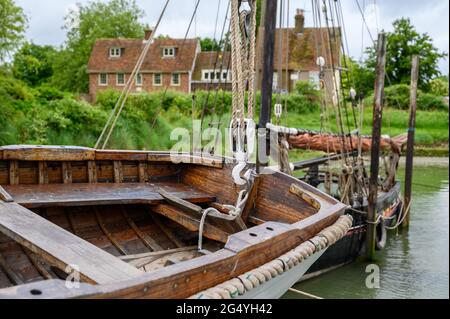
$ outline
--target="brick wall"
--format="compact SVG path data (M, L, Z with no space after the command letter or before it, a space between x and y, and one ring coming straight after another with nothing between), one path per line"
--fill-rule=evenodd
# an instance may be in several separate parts
M189 93L190 91L189 73L180 73L180 85L176 86L171 84L171 73L166 73L162 74L162 83L160 86L154 85L153 80L153 73L145 73L141 76L143 77L143 82L141 86L137 86L134 80L133 85L130 92L133 93L146 92L150 93L159 91L164 90L168 87L168 90L186 93ZM109 89L114 89L119 91L123 91L124 85L117 85L117 78L115 73L108 73L108 85L99 85L99 73L91 73L89 76L89 92L93 101L96 101L97 93ZM131 74L125 74L125 84L131 75Z

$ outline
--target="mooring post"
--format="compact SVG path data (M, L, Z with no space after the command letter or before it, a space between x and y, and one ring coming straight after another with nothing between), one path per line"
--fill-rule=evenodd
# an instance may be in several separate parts
M373 127L372 138L370 179L368 205L366 247L367 258L370 260L374 260L375 256L376 232L377 222L378 217L377 204L378 191L379 173L380 145L382 120L384 99L385 72L386 60L386 52L387 46L385 33L380 33L378 37L377 50L378 57L377 58L376 76L374 105L373 118Z
M406 160L405 177L404 200L404 209L403 214L407 214L405 218L402 225L403 228L408 228L409 224L411 204L412 187L413 165L414 150L415 136L416 116L417 102L417 95L419 72L419 65L420 61L418 55L414 55L412 59L411 87L410 90L410 110L408 132L407 151Z

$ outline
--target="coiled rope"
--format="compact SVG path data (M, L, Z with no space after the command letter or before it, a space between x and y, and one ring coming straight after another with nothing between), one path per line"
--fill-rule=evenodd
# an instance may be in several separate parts
M343 215L333 225L323 230L313 238L303 243L296 248L274 260L264 265L216 286L196 294L188 299L233 299L239 296L245 295L246 293L288 271L295 267L316 253L325 249L331 246L346 235L353 223L353 218L349 215Z

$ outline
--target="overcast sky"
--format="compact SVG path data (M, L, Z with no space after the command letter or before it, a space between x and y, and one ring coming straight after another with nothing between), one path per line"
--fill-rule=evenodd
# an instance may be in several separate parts
M420 33L428 33L434 40L434 44L442 51L449 52L449 0L358 0L362 8L365 2L365 16L373 35L375 38L378 30L390 31L394 20L401 17L410 17L412 22ZM65 16L71 8L74 8L76 3L87 3L89 0L16 0L17 4L23 7L29 19L28 39L38 44L62 45L65 40L65 32L62 28ZM362 43L364 37L364 46L368 46L370 42L368 32L363 30L362 18L357 6L357 0L341 0L351 55L355 58L360 59ZM196 0L171 0L167 11L158 33L165 34L175 37L183 37L193 11ZM220 3L219 20L219 29L216 33L219 38L228 0L201 0L195 25L192 29L190 36L206 36L213 37L218 9ZM146 15L143 22L150 25L155 24L166 0L137 0L138 5L145 11ZM306 10L306 24L312 27L311 0L284 0L290 2L290 23L292 27L295 8L301 8ZM441 60L440 65L441 71L445 74L449 74L449 65L448 60Z

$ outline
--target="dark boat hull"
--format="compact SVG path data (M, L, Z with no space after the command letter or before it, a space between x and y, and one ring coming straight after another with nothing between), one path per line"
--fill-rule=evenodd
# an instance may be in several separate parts
M346 265L353 262L365 252L365 246L367 227L364 214L363 215L350 210L346 212L354 217L354 225L340 241L328 249L324 254L308 271L302 278L303 281L316 277ZM400 197L400 184L398 181L395 186L388 192L380 196L378 203L379 210L379 214L385 214L384 226L391 227L395 225L402 210L402 203ZM363 207L363 211L367 211L367 207ZM377 238L380 242L383 238Z

